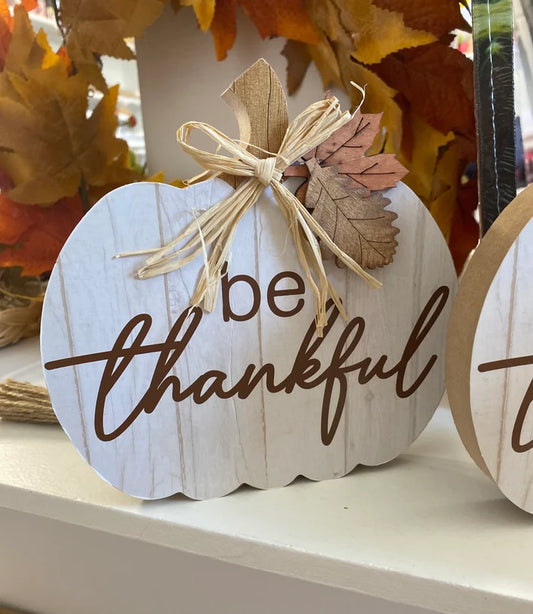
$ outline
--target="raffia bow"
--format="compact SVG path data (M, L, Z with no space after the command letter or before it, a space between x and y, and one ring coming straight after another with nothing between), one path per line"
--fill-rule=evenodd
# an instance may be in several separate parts
M138 273L138 277L143 279L180 269L199 256L204 256L204 265L191 302L194 307L202 304L206 311L213 311L216 304L221 275L238 225L243 216L255 205L265 188L269 185L277 202L287 221L309 287L315 296L316 327L318 336L322 336L324 327L327 323L326 302L330 295L344 318L346 314L339 297L328 280L322 259L318 238L347 267L359 275L373 287L382 285L334 243L305 207L281 182L283 171L303 155L324 141L334 132L350 120L352 116L347 112L341 112L338 100L332 97L310 105L289 125L278 152L264 159L258 158L245 148L249 145L231 139L212 126L199 122L187 122L177 130L177 139L182 148L204 168L205 172L186 182L191 184L203 179L224 174L248 178L231 195L199 215L188 225L182 233L163 247L120 255L152 254ZM198 149L190 144L190 137L194 129L204 133L218 145L217 152L213 153ZM219 154L220 149L227 151L232 157Z

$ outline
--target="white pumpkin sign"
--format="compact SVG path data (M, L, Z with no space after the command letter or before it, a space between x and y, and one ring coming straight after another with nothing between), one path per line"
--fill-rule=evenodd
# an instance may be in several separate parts
M202 261L200 257L179 271L144 280L134 277L144 257L113 259L117 253L165 244L192 220L192 211L210 208L233 190L221 180L211 180L182 190L154 183L131 184L110 193L90 210L66 243L50 279L43 310L42 349L46 381L57 417L81 454L104 479L125 492L144 498L161 498L180 492L197 499L224 495L244 483L260 488L286 485L300 474L316 480L343 476L359 464L376 465L394 458L411 444L427 424L444 393L443 347L457 277L445 242L431 215L403 183L387 192L400 231L394 263L374 272L384 286L376 291L351 272L326 261L327 274L343 301L350 320L346 323L332 306L329 310L329 324L322 339L315 336L315 301L307 287L285 219L268 188L238 226L215 312L188 309Z
M447 384L451 407L463 442L480 468L492 477L506 497L522 508L533 513L533 462L533 418L529 410L533 397L533 358L531 349L533 340L533 313L531 307L533 296L533 186L530 186L507 207L494 223L476 251L461 283L450 324L447 353Z

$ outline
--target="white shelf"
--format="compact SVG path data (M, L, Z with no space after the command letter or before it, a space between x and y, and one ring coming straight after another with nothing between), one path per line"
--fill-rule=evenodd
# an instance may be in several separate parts
M360 468L342 479L316 483L301 479L287 488L259 491L245 487L223 498L195 503L180 496L157 502L143 502L130 498L103 482L83 461L59 427L0 422L0 601L42 612L143 612L152 604L154 612L212 613L269 612L360 612L365 614L422 612L416 608L459 614L530 614L533 610L533 518L506 501L493 483L478 470L461 445L447 409L442 407L418 441L396 461L378 468ZM26 378L40 377L35 339L0 352L0 374L15 370L27 363ZM127 567L128 590L116 593L116 586ZM84 589L92 596L89 604L82 596ZM34 567L41 579L29 578ZM168 603L181 604L175 610Z

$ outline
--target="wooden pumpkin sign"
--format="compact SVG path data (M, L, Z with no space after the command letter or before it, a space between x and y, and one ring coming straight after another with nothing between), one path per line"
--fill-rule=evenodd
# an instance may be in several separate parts
M372 272L384 285L375 290L348 268L340 268L332 258L324 262L328 280L339 295L348 320L331 300L326 304L327 326L317 330L316 300L286 219L269 186L239 221L216 291L219 296L212 312L190 307L208 255L193 259L180 269L140 280L136 276L146 259L144 255L115 259L116 254L168 243L189 225L199 223L201 213L232 197L237 180L211 179L184 189L152 183L129 185L113 191L90 210L65 245L50 280L43 310L42 351L47 384L57 417L81 454L104 479L124 491L141 498L158 498L181 492L198 499L224 495L244 483L261 488L286 485L300 474L316 480L343 476L359 464L378 465L402 453L424 428L442 397L444 375L442 351L456 277L446 243L426 208L403 183L384 193L390 202L385 211L397 213L398 243L392 264ZM249 116L247 140L273 152L281 137L256 126L260 116L269 117L258 105L274 97L263 94L240 102ZM281 88L268 67L259 66L278 95ZM257 87L257 79L245 74L248 91ZM237 98L243 82L242 76L232 90Z
M464 445L480 468L492 477L506 497L523 509L533 513L533 462L533 419L529 410L533 397L533 357L531 351L533 340L533 313L530 305L533 300L533 186L529 186L498 217L480 243L464 275L453 307L448 336L446 365L448 394L455 421Z

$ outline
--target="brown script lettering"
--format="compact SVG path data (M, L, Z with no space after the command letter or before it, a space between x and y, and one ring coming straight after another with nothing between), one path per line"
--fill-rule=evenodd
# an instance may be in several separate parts
M143 345L153 322L150 314L138 314L127 323L119 334L111 350L61 359L45 363L45 369L50 370L99 361L105 361L104 368L96 400L94 425L97 437L103 441L112 441L126 431L143 411L149 414L154 411L165 392L169 390L174 401L179 402L191 397L195 404L203 404L213 397L228 399L235 396L241 399L247 399L262 380L269 393L291 393L295 388L310 389L324 385L321 424L321 438L324 445L329 445L333 441L343 414L346 399L349 373L358 372L358 383L363 385L375 378L382 379L395 378L395 391L399 398L409 397L422 385L439 357L434 354L411 382L406 382L407 372L412 359L439 318L449 297L449 289L442 285L431 296L415 324L398 362L389 367L387 354L375 359L368 357L351 362L365 331L366 321L361 317L352 318L341 332L329 364L323 364L315 354L330 334L340 314L330 299L327 308L330 316L322 338L317 337L314 320L310 324L299 347L290 373L278 381L273 363L247 365L240 379L230 387L226 385L227 374L219 370L209 370L187 385L171 372L184 352L201 323L203 315L199 308L186 309L176 320L163 343ZM105 432L104 421L106 398L136 356L148 353L159 354L148 388L126 419L110 432ZM254 316L259 306L255 286L242 276L236 276L227 281L223 293L227 302L224 308L228 319L248 319ZM292 310L281 310L275 303L276 296L302 294L303 280L295 272L276 275L269 286L268 303L273 312L281 317L288 317L299 312L303 306L303 299L298 299ZM244 281L250 284L254 297L252 308L246 316L234 314L229 307L229 289L234 281ZM284 290L275 287L284 276L296 281L296 288ZM129 336L135 337L126 348Z
M512 433L511 442L512 449L518 453L526 452L533 448L533 440L526 443L521 443L522 433L523 427L532 401L533 403L533 380L531 380L529 385L523 398L516 417ZM479 372L486 372L533 364L533 355L505 359L481 364L477 367Z

